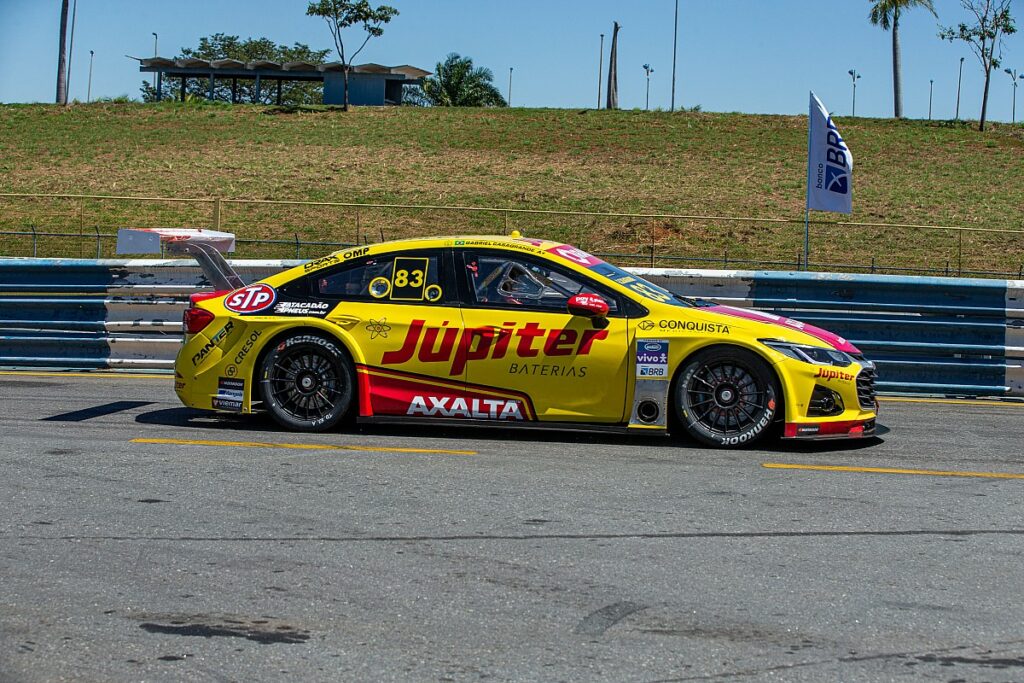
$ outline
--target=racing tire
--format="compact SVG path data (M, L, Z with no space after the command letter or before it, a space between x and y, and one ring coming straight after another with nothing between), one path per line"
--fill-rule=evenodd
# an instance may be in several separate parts
M688 434L698 442L721 448L733 448L750 445L762 438L769 432L778 410L780 393L775 375L766 362L752 352L732 347L716 347L699 352L687 360L681 371L675 388L674 403L677 419Z
M280 341L263 359L260 371L262 394L265 408L276 422L285 427L297 431L320 432L331 429L349 414L353 406L355 394L355 374L352 362L337 341L315 334L296 334Z

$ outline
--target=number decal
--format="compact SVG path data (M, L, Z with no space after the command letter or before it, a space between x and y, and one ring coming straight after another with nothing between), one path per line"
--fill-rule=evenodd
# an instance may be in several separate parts
M390 299L396 301L423 301L425 297L425 287L429 262L429 258L396 257L394 263L391 284Z

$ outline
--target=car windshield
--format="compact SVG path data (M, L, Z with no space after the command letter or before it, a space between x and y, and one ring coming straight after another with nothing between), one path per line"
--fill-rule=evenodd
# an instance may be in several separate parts
M678 295L637 275L628 272L607 262L594 258L595 264L586 266L592 271L625 287L644 298L658 302L683 307L692 307L702 305L698 300Z

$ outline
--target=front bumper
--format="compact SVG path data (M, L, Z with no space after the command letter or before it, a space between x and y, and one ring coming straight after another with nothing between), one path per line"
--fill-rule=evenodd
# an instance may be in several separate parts
M786 422L782 438L794 440L821 440L852 439L870 437L874 435L876 430L876 417L871 419L843 421L810 423Z

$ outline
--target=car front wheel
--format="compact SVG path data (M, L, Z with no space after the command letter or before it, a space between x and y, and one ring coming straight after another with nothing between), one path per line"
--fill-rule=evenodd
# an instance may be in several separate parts
M779 399L779 392L774 374L766 362L752 352L737 348L716 347L699 352L687 361L680 373L675 392L676 416L689 435L699 442L719 447L736 447L750 444L764 437L776 416Z
M261 368L261 384L265 407L276 422L290 429L302 431L325 431L334 426L350 412L354 399L355 375L351 361L336 341L315 334L297 334L284 339L265 356Z

